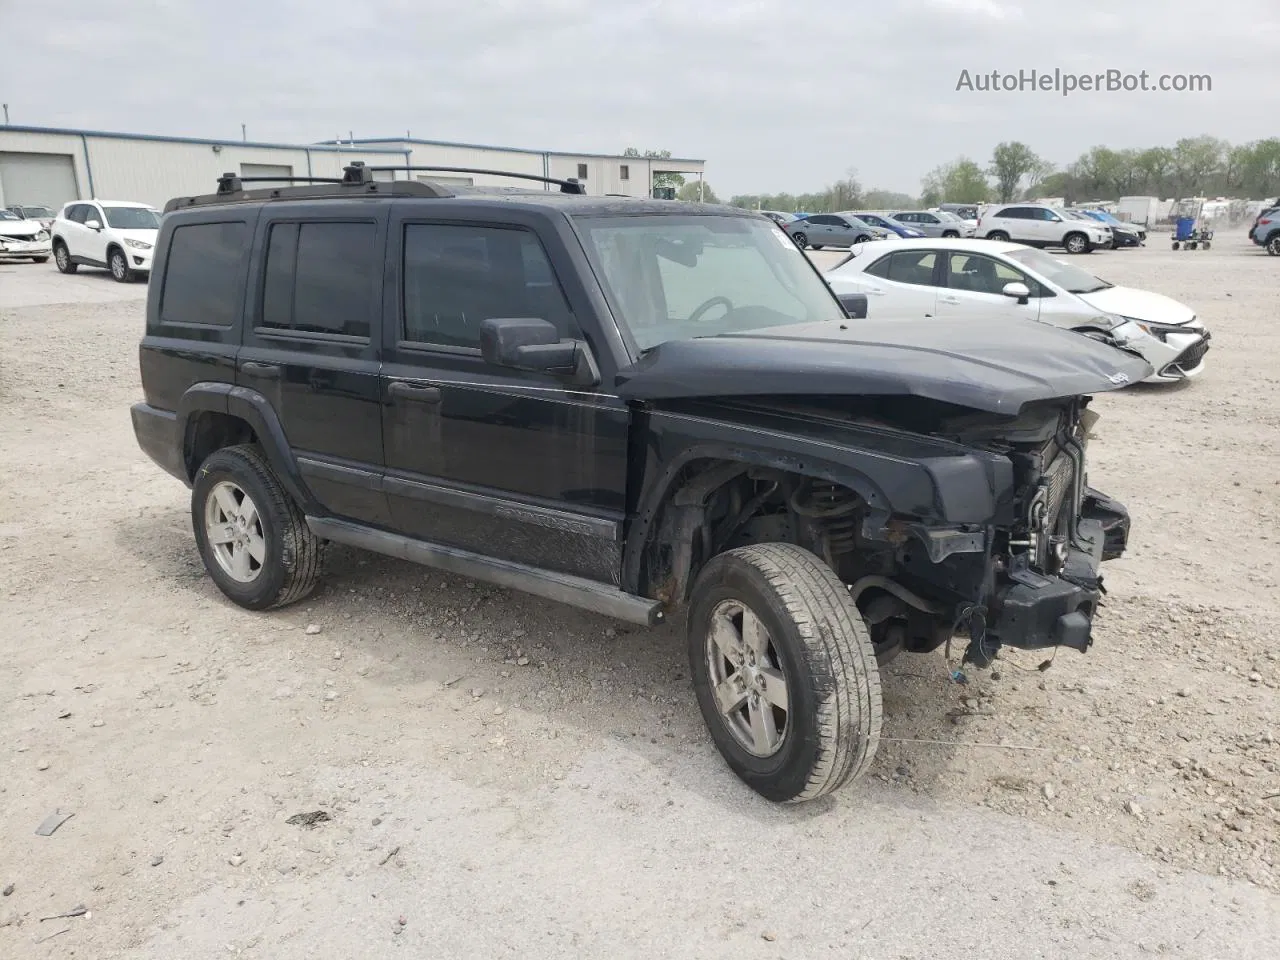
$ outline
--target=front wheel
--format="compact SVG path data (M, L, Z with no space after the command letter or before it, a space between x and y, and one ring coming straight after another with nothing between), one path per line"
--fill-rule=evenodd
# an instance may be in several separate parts
M1090 245L1088 239L1083 234L1075 233L1067 235L1064 239L1063 244L1066 251L1071 254L1081 254L1088 252Z
M1010 238L1008 233L997 230L987 234L986 239L997 242L1008 242Z
M118 283L129 283L133 281L134 275L128 264L127 258L123 251L117 248L112 251L109 258L108 264L111 275Z
M220 449L202 463L193 482L191 511L195 538L206 570L224 595L246 609L260 610L287 605L306 597L315 587L322 565L324 544L310 530L301 511L285 491L258 448L248 444Z
M878 748L882 719L880 679L874 648L862 618L839 577L815 555L790 543L763 543L732 550L713 557L699 574L693 588L687 623L687 643L696 695L713 740L732 771L757 793L775 802L804 802L829 793L866 772Z

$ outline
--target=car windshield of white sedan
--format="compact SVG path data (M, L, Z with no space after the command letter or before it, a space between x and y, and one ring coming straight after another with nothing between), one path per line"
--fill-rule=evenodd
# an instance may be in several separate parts
M11 211L5 210L0 210L0 220L13 221L23 219Z
M670 341L842 318L843 312L833 294L792 240L771 221L735 216L642 216L578 218L582 237L616 311L625 322L641 352Z
M103 206L109 227L116 229L159 229L159 216L155 210L143 207Z
M1026 248L1005 253L1006 257L1023 265L1058 286L1073 294L1087 294L1110 288L1112 284L1097 277L1078 267L1060 260L1038 249Z
M48 208L37 206L28 206L22 208L25 216L30 219L47 218L53 218L53 213Z

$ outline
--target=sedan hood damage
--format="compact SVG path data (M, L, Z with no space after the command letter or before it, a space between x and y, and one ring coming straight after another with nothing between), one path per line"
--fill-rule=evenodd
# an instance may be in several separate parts
M1029 402L1114 390L1144 380L1153 370L1142 358L1079 334L1042 324L996 320L978 323L934 319L909 322L866 320L810 323L663 343L649 350L636 364L617 373L617 391L626 400L650 400L723 396L916 396L996 414L1015 415Z

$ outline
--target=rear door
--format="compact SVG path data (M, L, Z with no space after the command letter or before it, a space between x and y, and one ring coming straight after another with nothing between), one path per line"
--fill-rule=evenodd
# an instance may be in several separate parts
M921 319L934 315L938 281L936 271L939 258L938 252L932 249L917 248L909 250L900 250L881 254L860 274L849 275L848 279L831 277L830 282L837 293L861 292L868 294L868 315L874 318Z
M941 275L943 286L938 292L936 307L937 316L961 319L986 319L1000 317L1035 320L1039 318L1043 289L1036 281L1004 261L978 254L950 251L943 259ZM1002 293L1003 289L1010 282L1025 283L1033 294L1025 305Z
M383 257L388 204L333 206L300 201L265 207L255 236L255 270L247 312L250 319L238 360L237 383L262 395L276 413L303 476L319 503L333 515L382 526L389 522L389 509L381 485L383 462L381 415L379 403L380 338L375 335L381 310Z
M388 286L382 395L387 474L385 483L396 528L419 538L525 564L616 584L620 577L630 410L606 388L577 388L557 376L488 366L479 349L480 323L487 318L536 317L553 323L565 338L582 336L576 317L591 309L572 269L556 270L552 263L568 263L570 255L563 235L545 229L545 219L520 210L470 211L467 220L446 219L418 201L397 204L391 226L394 279Z
M90 205L81 203L73 204L67 209L64 221L60 227L60 235L66 244L69 254L73 257L84 257L86 248L85 235L88 231L84 224L91 209Z

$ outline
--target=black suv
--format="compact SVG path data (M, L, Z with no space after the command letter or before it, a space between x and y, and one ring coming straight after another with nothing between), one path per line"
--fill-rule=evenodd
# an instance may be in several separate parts
M159 233L139 361L145 398L131 413L142 450L192 489L193 534L210 577L233 602L256 611L297 601L314 588L328 541L369 549L650 626L682 618L697 698L714 740L734 772L767 798L794 802L822 795L867 769L882 730L879 663L901 651L930 652L959 638L967 661L986 665L1000 646L1087 649L1102 588L1099 563L1123 553L1130 523L1124 508L1086 485L1085 448L1092 418L1087 394L1145 379L1151 368L1115 347L1045 325L853 320L802 251L766 216L717 205L586 196L577 182L548 180L531 189L483 189L374 178L380 170L353 165L340 182L256 189L227 174L215 194L170 201Z

